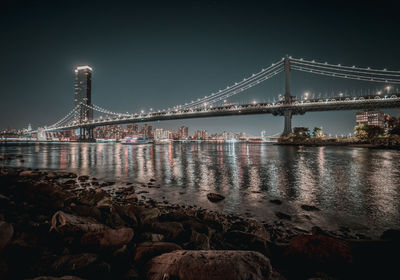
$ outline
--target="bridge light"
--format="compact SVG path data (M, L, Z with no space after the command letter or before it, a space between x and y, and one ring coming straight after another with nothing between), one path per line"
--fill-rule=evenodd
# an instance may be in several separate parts
M381 91L377 91L377 95L381 95L382 92Z
M388 94L391 88L391 86L386 86L386 88L385 89L387 90Z

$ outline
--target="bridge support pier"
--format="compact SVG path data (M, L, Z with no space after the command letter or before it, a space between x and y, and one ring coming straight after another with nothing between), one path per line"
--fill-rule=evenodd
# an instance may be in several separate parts
M80 135L79 136L79 141L86 142L94 142L95 139L94 138L93 127L87 127L89 128L84 127L81 127L79 130Z
M284 113L284 130L282 135L287 135L291 133L292 133L292 126L291 122L292 118L292 111L288 110L287 109Z

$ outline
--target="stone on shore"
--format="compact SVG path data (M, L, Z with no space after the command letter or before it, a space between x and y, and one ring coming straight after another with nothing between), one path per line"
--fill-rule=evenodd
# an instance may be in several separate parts
M260 253L251 251L223 251L207 250L195 251L180 250L158 256L154 258L148 263L146 276L148 280L176 279L195 280L243 280L247 279L260 280L270 279L272 269L269 260Z
M130 211L138 220L142 225L149 224L150 224L155 221L160 214L160 211L156 208L147 208L140 206L132 206L127 209L127 214L128 216Z
M178 250L182 250L182 247L174 243L168 242L144 242L139 244L136 250L134 258L135 263L142 264L144 264L151 259L162 254L167 253Z
M156 233L162 234L165 236L165 240L170 241L175 241L182 237L182 236L185 232L185 231L182 224L178 222L156 222L151 225L152 230Z
M95 220L91 218L77 216L70 214L68 214L62 211L58 211L53 215L52 220L51 230L54 230L59 233L67 235L69 234L73 235L76 234L83 234L87 232L98 232L106 230L107 226L99 223Z
M319 211L321 210L317 207L313 205L307 205L303 204L305 205L301 205L301 208L306 211Z
M208 200L210 200L210 201L215 203L216 202L222 201L222 200L226 198L222 195L214 193L208 193L207 196Z
M13 236L14 232L13 226L10 224L6 222L2 221L0 221L0 252L7 246Z
M107 229L101 232L88 232L83 235L81 239L81 245L91 247L102 249L113 249L121 247L126 244L127 244L133 239L134 233L131 228L122 228L118 229Z

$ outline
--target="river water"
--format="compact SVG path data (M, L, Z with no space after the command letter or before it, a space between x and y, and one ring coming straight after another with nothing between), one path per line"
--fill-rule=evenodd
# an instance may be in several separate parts
M118 186L131 181L147 192L142 196L160 201L166 200L172 203L192 205L217 211L254 217L263 221L277 220L276 211L291 215L291 223L308 230L314 224L334 230L342 225L371 235L387 228L400 228L400 151L345 147L304 147L276 146L264 144L232 143L177 143L162 145L124 145L117 143L45 143L47 144L0 145L0 154L23 154L23 162L19 159L4 161L3 165L52 170L71 171L81 175L89 175L105 181L116 181ZM209 202L206 195L210 192L216 192L224 195L227 199L217 204ZM306 212L300 207L305 204L318 207L321 211ZM158 188L147 188L147 183L153 178ZM282 200L282 206L271 203L272 198Z

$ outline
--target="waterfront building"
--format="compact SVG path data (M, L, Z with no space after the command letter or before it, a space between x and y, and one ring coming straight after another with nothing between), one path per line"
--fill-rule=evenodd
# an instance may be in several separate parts
M141 127L140 132L140 133L142 136L150 139L153 138L152 127L151 125L145 124Z
M154 140L162 140L169 139L169 131L167 130L162 129L164 128L156 128L154 131Z
M137 135L139 133L139 129L137 124L128 124L125 131L125 136L130 136Z
M179 127L179 139L185 140L188 139L188 127L184 126L180 126L182 127Z
M123 128L119 125L108 125L106 126L94 128L94 136L95 138L106 139L122 139L124 136L124 132Z
M379 110L375 110L371 111L365 110L366 111L361 111L356 113L356 124L358 125L362 124L367 125L377 126L383 128L385 127L385 124L386 114Z

